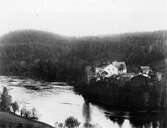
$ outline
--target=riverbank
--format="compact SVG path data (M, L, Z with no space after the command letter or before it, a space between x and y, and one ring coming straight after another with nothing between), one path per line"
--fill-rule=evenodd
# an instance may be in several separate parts
M164 100L165 96L164 82L150 79L143 77L140 76L135 79L133 79L129 81L114 80L110 81L100 80L102 81L91 81L90 84L85 84L83 83L76 86L75 87L76 92L77 92L83 96L86 100L95 104L112 109L126 110L135 111L149 111L160 110L167 106L166 105Z
M27 119L20 116L16 115L15 114L6 112L0 111L0 127L4 127L17 128L15 127L20 128L54 128L48 124L38 121Z

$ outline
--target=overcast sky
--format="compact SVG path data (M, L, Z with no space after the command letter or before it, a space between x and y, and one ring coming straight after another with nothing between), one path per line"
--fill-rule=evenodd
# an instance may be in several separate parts
M34 29L47 31L65 35L75 36L92 35L111 34L128 32L145 31L151 31L158 30L167 29L167 0L0 0L0 35L7 33L10 31L25 29Z

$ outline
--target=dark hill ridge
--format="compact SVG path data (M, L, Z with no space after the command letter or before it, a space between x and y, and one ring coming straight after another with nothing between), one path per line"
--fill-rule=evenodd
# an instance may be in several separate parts
M6 34L1 37L0 41L4 43L32 43L32 41L38 41L42 43L46 42L46 41L50 43L52 43L56 40L63 41L70 39L70 37L64 36L63 36L49 32L40 31L36 30L21 30L19 31L13 31Z
M19 31L11 32L1 37L0 42L0 65L1 63L0 72L1 75L13 75L30 76L36 78L48 80L55 80L59 81L72 80L80 80L82 76L85 65L96 65L103 61L107 60L112 61L116 60L125 61L129 66L129 70L131 70L131 67L141 65L150 65L158 70L162 69L166 67L165 62L165 58L167 58L167 31L161 31L138 33L128 33L117 35L96 36L78 37L71 37L63 36L47 32L38 31L32 30Z

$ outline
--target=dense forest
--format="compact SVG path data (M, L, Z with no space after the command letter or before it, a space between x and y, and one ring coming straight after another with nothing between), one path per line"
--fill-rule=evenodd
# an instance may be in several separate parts
M82 37L71 37L63 36L47 32L38 31L32 30L26 30L22 31L14 31L2 36L0 40L0 75L13 75L29 77L51 81L77 81L82 79L83 74L85 66L88 65L96 66L101 64L103 62L109 61L111 62L115 60L120 61L125 61L128 66L128 72L135 70L132 68L141 65L149 65L156 70L161 71L166 71L166 67L165 62L167 55L167 31L144 32L142 33L128 33L117 35L98 36Z

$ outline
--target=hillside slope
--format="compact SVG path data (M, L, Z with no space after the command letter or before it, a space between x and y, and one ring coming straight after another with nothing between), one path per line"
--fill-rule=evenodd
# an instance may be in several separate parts
M17 31L9 33L1 37L0 42L0 74L5 75L14 75L27 76L46 80L50 81L54 80L61 81L75 80L80 80L83 74L84 67L87 65L100 65L101 62L118 60L119 61L125 61L127 64L130 72L135 66L142 65L149 65L158 70L162 70L166 69L165 60L167 56L167 31L146 32L142 33L129 33L117 35L106 36L82 37L78 38L61 36L52 33L30 30L24 31Z
M18 116L11 113L4 112L0 111L0 127L1 127L5 128L3 127L18 128L53 128L53 127L45 123L37 121L35 121L23 118L23 117Z

